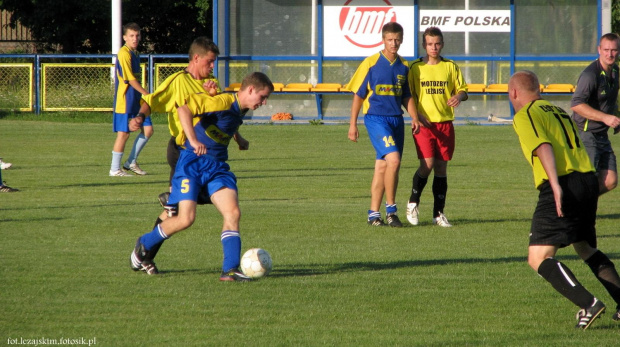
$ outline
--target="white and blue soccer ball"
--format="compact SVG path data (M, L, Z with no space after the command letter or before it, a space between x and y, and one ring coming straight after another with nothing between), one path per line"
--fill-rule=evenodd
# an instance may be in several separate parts
M271 257L269 253L263 249L259 248L252 248L245 252L241 258L240 266L243 273L247 276L256 279L268 275L272 269L272 261Z

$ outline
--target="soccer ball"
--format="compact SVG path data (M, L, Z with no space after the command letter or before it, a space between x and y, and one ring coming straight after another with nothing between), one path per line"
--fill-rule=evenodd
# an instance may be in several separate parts
M241 259L240 266L243 273L247 276L254 278L259 278L269 274L272 268L272 261L271 257L269 253L263 249L259 248L252 248L244 253Z

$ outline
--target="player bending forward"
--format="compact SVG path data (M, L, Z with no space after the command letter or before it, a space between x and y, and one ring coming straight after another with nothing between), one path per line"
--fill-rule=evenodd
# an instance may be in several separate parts
M539 199L532 219L528 252L528 263L537 273L551 284L554 289L581 308L577 315L577 328L587 329L595 319L605 311L605 305L590 293L577 279L568 267L554 258L558 249L572 244L575 251L589 266L596 277L604 286L620 308L620 279L614 265L604 253L597 249L597 242L595 226L599 188L595 171L582 142L578 135L576 125L564 110L540 98L539 80L533 72L521 71L514 74L509 81L509 98L516 112L513 124L527 161L532 165L536 187L539 191ZM613 320L620 320L620 310L613 315Z
M153 230L139 237L130 258L131 268L135 271L143 271L149 274L159 274L158 270L154 262L154 258L163 242L174 234L190 227L195 219L198 194L203 188L207 190L213 204L223 216L223 224L221 239L224 254L220 281L250 281L251 279L239 271L241 251L241 242L239 230L240 212L237 193L236 178L226 161L228 157L228 145L231 139L240 135L236 132L243 122L242 118L249 109L254 110L265 104L274 87L269 78L263 73L255 72L245 77L237 94L223 94L212 97L203 93L189 95L185 104L176 109L183 131L179 136L184 136L184 149L180 155L172 181L172 187L168 205L177 205L177 214L156 225Z

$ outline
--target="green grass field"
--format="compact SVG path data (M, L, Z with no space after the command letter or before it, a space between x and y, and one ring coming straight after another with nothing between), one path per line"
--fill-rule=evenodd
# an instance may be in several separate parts
M21 192L0 195L0 345L27 339L95 339L100 346L557 346L580 345L617 346L620 326L609 317L616 304L571 249L561 250L558 257L570 267L583 284L608 305L608 312L586 332L574 329L576 308L527 266L526 259L529 223L537 197L530 169L519 148L517 139L511 126L458 126L456 155L449 168L449 187L446 214L455 227L448 229L431 226L432 200L431 181L424 192L420 209L422 224L399 229L368 227L365 222L374 155L363 125L359 143L348 142L346 125L245 125L240 132L251 141L250 151L231 150L230 165L239 178L243 248L262 247L271 253L275 266L271 275L253 283L220 283L218 279L222 255L220 238L221 218L212 206L199 207L196 224L166 242L156 260L162 276L150 276L130 271L128 259L136 238L149 230L161 209L156 196L167 188L168 168L164 157L168 130L160 122L139 163L150 174L143 177L108 177L114 135L109 124L17 120L13 117L0 119L0 155L15 166L2 172L2 178ZM599 245L616 263L620 263L619 190L601 197L598 223ZM417 166L413 141L407 138L397 202L403 218L413 173ZM618 152L618 137L612 138Z

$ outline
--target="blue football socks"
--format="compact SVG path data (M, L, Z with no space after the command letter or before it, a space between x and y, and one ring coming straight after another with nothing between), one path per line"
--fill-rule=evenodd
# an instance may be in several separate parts
M385 204L386 210L386 214L395 214L397 212L397 208L396 204L394 204L388 205L387 203Z
M144 245L144 248L148 251L154 246L161 243L169 238L160 227L162 226L158 224L151 232L145 234L140 238L140 242Z
M224 230L221 235L221 241L223 249L223 253L224 257L223 259L222 270L226 272L239 267L240 263L241 251L241 240L240 235L238 231Z

